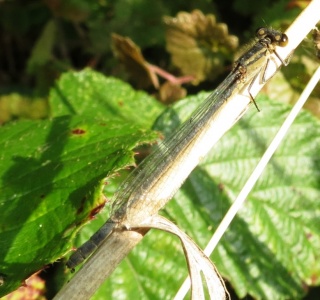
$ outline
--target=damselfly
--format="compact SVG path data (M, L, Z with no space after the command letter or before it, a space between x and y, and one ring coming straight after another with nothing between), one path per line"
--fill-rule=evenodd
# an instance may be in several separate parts
M72 255L67 263L68 268L74 268L92 253L111 233L115 229L121 227L130 228L132 224L138 224L156 212L158 207L163 207L172 197L199 162L203 154L196 156L197 140L206 132L230 98L240 92L249 83L249 93L252 101L256 105L250 93L250 85L260 76L260 81L264 81L270 78L265 78L266 69L270 60L270 54L275 52L275 46L286 46L288 39L286 35L273 29L261 28L255 33L258 39L254 45L237 60L232 71L218 87L195 111L190 118L173 133L155 148L152 154L147 157L129 176L120 187L115 195L110 219L83 245ZM280 63L285 63L279 57Z

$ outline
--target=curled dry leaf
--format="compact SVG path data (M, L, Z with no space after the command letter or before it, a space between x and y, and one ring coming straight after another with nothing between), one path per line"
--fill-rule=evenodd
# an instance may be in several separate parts
M222 278L212 262L197 245L195 242L178 227L173 223L167 219L157 214L151 217L146 219L143 223L131 225L131 229L152 228L162 230L178 236L181 241L188 266L191 283L191 300L205 300L205 289L208 293L211 300L222 300L229 299L229 294L227 291Z
M190 13L185 12L181 12L175 17L164 17L164 21L167 27L166 32L167 49L170 53L172 57L172 63L179 68L183 75L190 75L194 76L193 84L195 85L204 80L212 80L225 71L225 63L232 60L232 56L238 45L238 38L233 35L229 35L227 25L223 23L217 23L215 16L211 14L205 15L200 10L195 10Z
M116 34L112 34L112 47L114 55L123 63L129 73L131 77L135 82L139 88L146 88L152 85L156 88L158 88L159 84L157 76L149 64L144 58L139 47L133 42L130 38L121 36Z
M181 85L166 81L165 83L160 86L158 97L161 102L163 103L170 104L175 102L180 99L184 98L187 94L187 92Z

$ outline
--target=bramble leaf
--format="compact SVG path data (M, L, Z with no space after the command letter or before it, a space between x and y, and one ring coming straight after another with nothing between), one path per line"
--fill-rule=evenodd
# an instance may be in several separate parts
M214 15L210 14L205 16L200 10L195 10L190 13L185 12L181 12L175 17L164 17L164 21L167 27L166 32L167 49L171 55L172 63L181 70L183 75L191 75L195 78L192 83L197 84L204 80L215 80L219 75L225 71L225 61L231 61L232 55L238 46L238 38L233 35L229 35L227 25L223 23L217 23Z

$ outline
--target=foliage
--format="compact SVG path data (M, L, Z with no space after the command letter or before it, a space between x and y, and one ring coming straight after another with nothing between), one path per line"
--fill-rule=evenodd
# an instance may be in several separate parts
M65 255L72 247L72 239L79 226L93 218L105 204L106 200L101 191L106 179L125 167L133 164L132 149L142 143L150 142L157 136L147 130L145 117L143 126L130 117L129 111L133 101L149 112L148 118L157 115L152 113L147 95L136 94L128 86L113 79L107 80L101 75L85 69L82 73L65 74L52 92L51 101L62 103L62 98L68 108L72 107L72 99L77 105L69 114L60 106L52 104L54 118L35 121L23 120L5 125L0 132L2 144L1 159L2 163L1 174L2 179L0 204L3 210L1 214L1 250L0 272L5 282L1 289L1 293L5 293L20 285L21 281L37 270ZM89 110L87 115L82 113L87 103L76 97L74 87L83 88L79 85L84 80L93 88L95 84L118 87L113 96L95 93L95 102L91 101L92 107L101 112L106 110L105 103L110 105L114 96L120 102L122 91L135 96L139 95L138 100L130 97L123 99L123 104L114 105L111 116L95 114ZM81 94L86 98L91 97L91 89L86 89L86 93ZM70 90L73 91L71 101L67 102ZM156 112L157 105L153 105Z
M119 0L115 1L7 0L0 2L0 123L1 148L0 223L0 295L4 295L19 287L30 275L65 257L72 248L84 242L108 218L112 194L128 172L121 170L135 164L134 155L138 146L144 145L136 159L140 160L149 149L146 145L156 141L160 130L165 136L184 121L207 95L203 93L187 98L168 108L156 101L173 102L186 93L195 94L204 88L213 89L231 68L234 55L239 51L237 42L247 42L256 28L267 25L285 29L301 9L285 0L243 1L177 1ZM304 111L299 117L286 139L212 257L218 269L239 297L251 296L264 299L302 298L309 287L319 285L319 265L316 258L320 240L319 215L319 121ZM226 135L190 177L162 213L175 222L203 248L290 108L276 101L292 103L315 67L312 44L308 51L298 50L291 63L266 91L268 95L257 99L262 112L258 114L252 109L246 117ZM177 239L162 232L151 231L139 246L133 251L95 295L94 299L116 298L172 299L186 274L186 266ZM40 276L46 276L47 297L51 299L68 277L63 266L56 272L47 271ZM314 115L319 115L319 97L316 93L309 107ZM145 89L156 97L135 89L114 76ZM119 60L126 68L119 68ZM87 227L82 225L94 219Z

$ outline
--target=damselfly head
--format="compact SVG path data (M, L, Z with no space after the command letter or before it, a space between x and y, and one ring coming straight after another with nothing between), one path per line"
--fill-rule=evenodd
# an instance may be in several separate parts
M261 27L256 30L256 35L258 39L262 39L266 38L270 39L271 43L273 44L277 44L277 45L282 47L286 46L288 42L288 38L287 35L277 30L270 28Z

